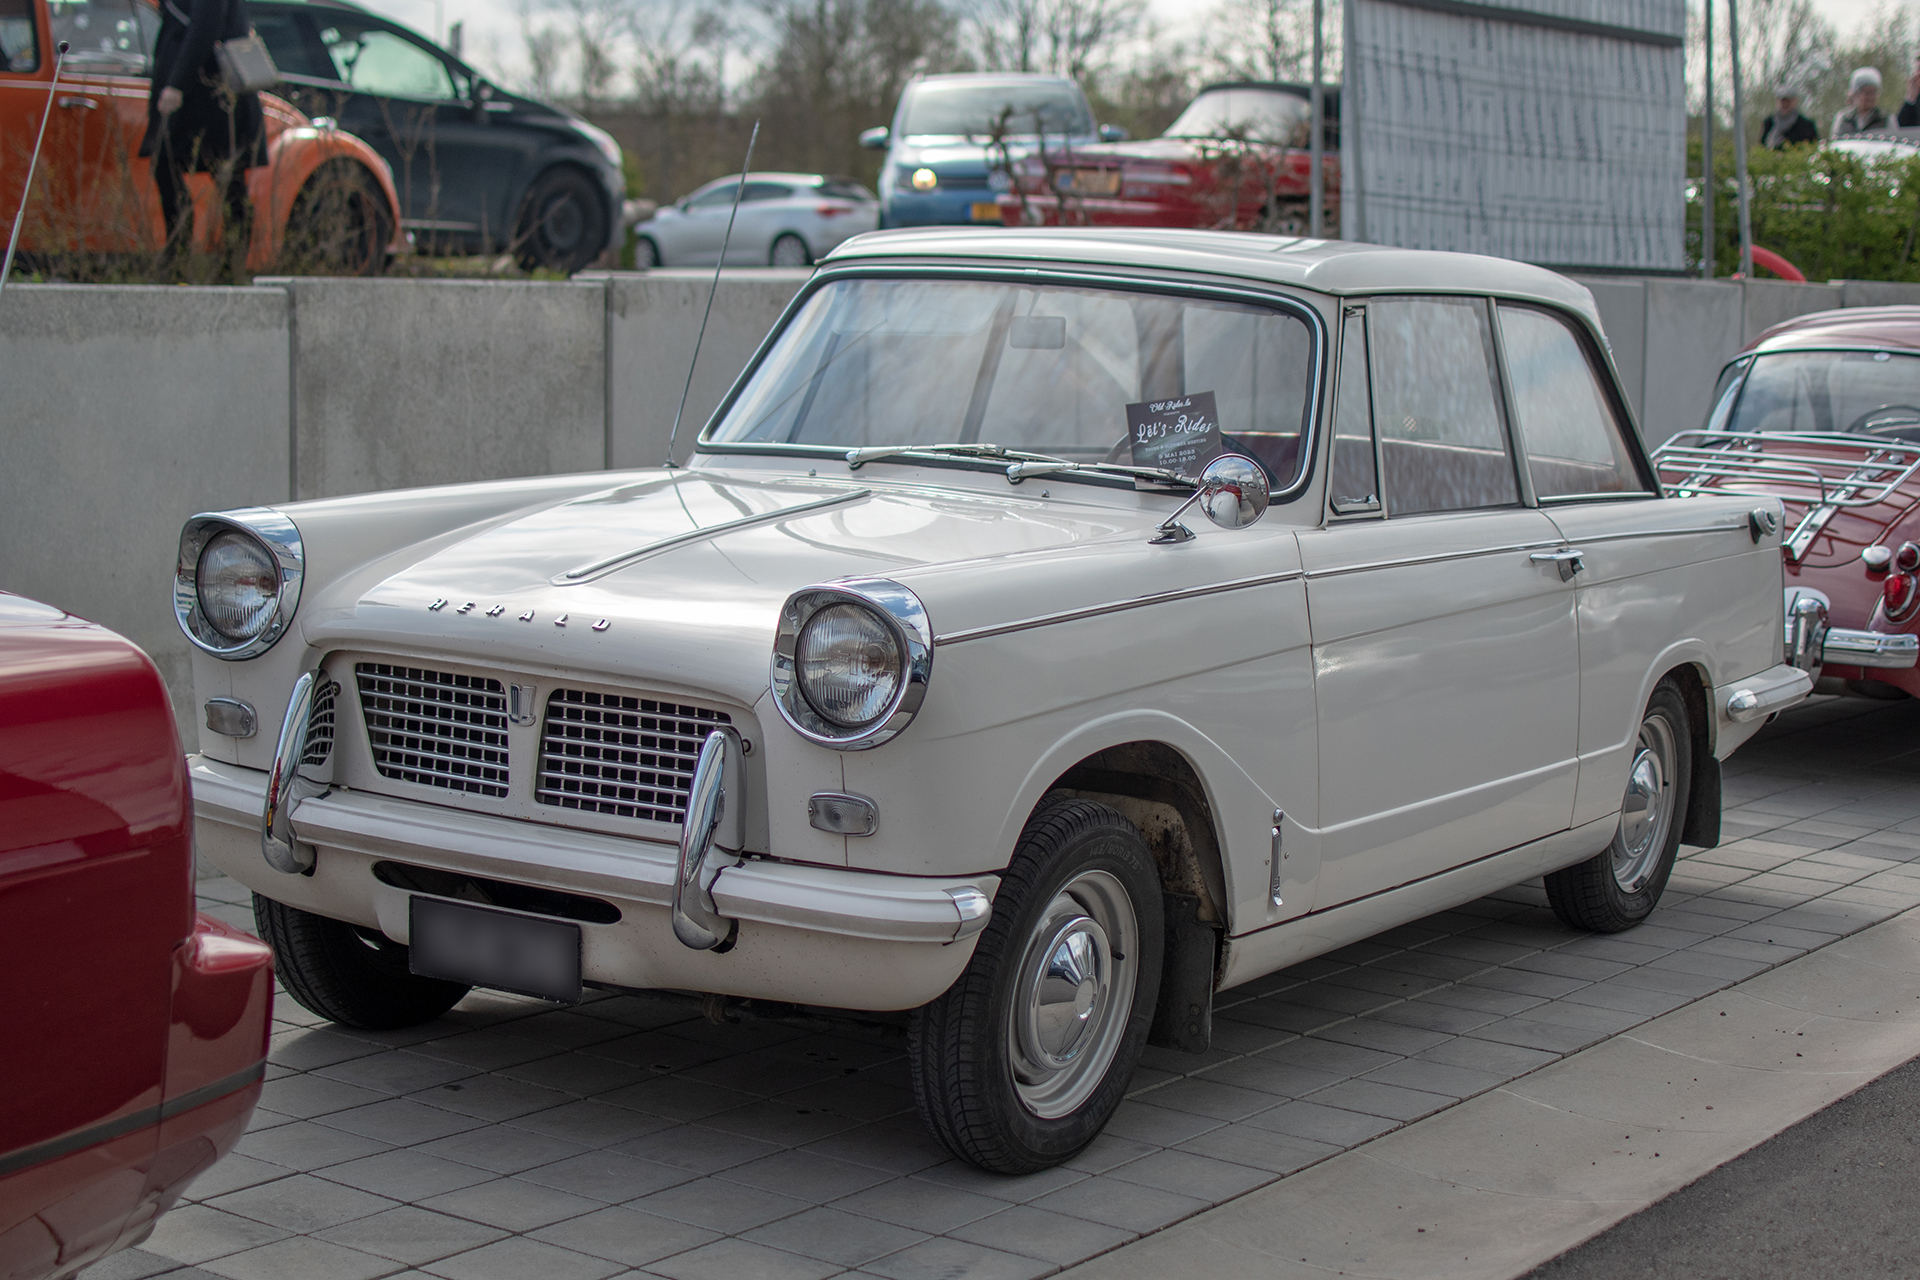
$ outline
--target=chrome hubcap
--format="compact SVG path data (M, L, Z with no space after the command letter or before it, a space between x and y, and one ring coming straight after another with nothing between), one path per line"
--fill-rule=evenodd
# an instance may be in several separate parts
M1612 869L1617 884L1625 893L1638 893L1654 875L1672 825L1672 775L1678 749L1672 728L1663 715L1649 715L1640 729L1621 810L1619 827L1612 846Z
M1010 1016L1009 1041L1016 1091L1026 1109L1043 1118L1057 1118L1074 1112L1099 1087L1123 1038L1137 978L1135 955L1138 932L1131 902L1118 880L1103 871L1088 871L1068 882L1047 904L1022 955Z

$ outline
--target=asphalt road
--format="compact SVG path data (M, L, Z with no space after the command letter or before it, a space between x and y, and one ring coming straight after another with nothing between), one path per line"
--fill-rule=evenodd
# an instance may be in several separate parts
M1857 1277L1920 1277L1920 1059L1916 1059L1532 1272L1524 1280L1581 1280L1630 1276L1638 1280L1846 1280Z

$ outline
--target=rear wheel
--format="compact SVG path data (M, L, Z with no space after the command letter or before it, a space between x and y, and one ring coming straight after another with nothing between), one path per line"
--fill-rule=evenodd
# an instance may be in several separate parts
M806 244L797 234L785 233L774 240L771 247L769 260L771 266L793 268L811 265L812 256Z
M409 970L409 949L378 932L310 913L255 894L252 901L260 936L272 946L278 978L297 1002L313 1013L343 1025L365 1029L395 1029L429 1021L453 1006L471 989L466 985L418 976Z
M548 170L534 182L525 200L515 244L515 257L524 270L545 269L571 274L585 267L601 254L607 240L607 213L598 187L586 174L576 169L561 167Z
M318 167L301 189L288 218L281 255L283 268L299 273L370 276L380 274L386 266L387 252L393 233L392 214L382 188L365 167L350 160L332 160Z
M1163 912L1157 870L1141 833L1117 811L1091 801L1067 800L1046 805L1029 821L1001 884L990 920L964 973L944 995L913 1013L909 1031L910 1066L920 1113L937 1138L955 1155L989 1170L1008 1174L1036 1171L1073 1157L1094 1139L1122 1100L1144 1045L1158 996L1163 946Z
M634 257L636 269L653 269L662 266L661 255L657 243L647 236L639 236L636 241Z
M1670 679L1657 686L1645 711L1635 743L1617 831L1608 848L1591 859L1545 877L1547 897L1556 915L1569 926L1599 932L1619 932L1643 922L1654 909L1672 871L1691 790L1691 729L1685 699Z

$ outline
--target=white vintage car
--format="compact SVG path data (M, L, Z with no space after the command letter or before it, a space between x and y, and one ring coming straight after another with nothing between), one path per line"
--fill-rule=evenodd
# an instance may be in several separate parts
M1664 499L1631 426L1586 289L1513 261L1246 235L959 229L881 233L849 242L809 282L704 431L690 467L389 492L197 516L184 527L174 593L209 731L191 766L201 854L249 888L288 990L312 1011L349 1026L392 1027L434 1018L476 984L572 1002L584 989L659 989L853 1010L908 1010L915 1091L927 1123L951 1151L990 1170L1033 1171L1083 1149L1118 1105L1144 1043L1205 1049L1213 992L1535 876L1570 926L1627 930L1655 908L1680 843L1718 839L1720 761L1811 683L1784 660L1778 502L1745 495Z

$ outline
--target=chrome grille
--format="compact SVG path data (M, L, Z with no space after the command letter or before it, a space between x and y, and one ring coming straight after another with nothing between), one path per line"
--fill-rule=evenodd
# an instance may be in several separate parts
M732 723L728 714L703 707L632 696L609 695L561 688L549 696L543 732L537 792L538 802L597 813L680 824L683 819L692 774L705 736L715 727Z
M336 682L326 678L314 695L301 760L302 765L316 766L325 765L330 757L334 742L336 699L341 686Z
M505 686L496 679L362 661L355 671L375 768L384 777L491 797L505 797L508 792L508 729Z

